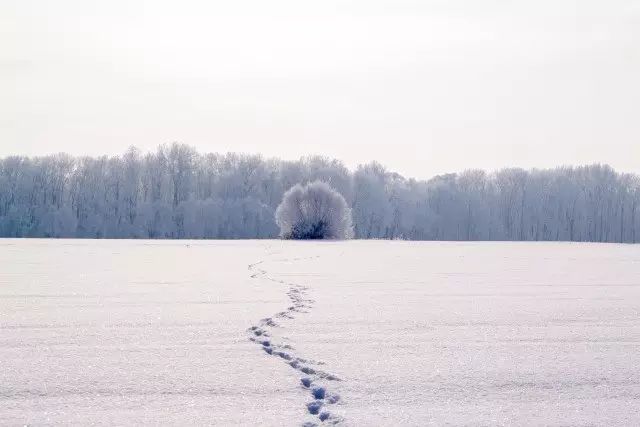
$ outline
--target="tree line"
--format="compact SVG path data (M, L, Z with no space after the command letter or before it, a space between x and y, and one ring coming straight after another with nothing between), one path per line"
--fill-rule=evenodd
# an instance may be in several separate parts
M350 171L339 161L319 156L306 157L296 161L263 158L259 155L199 153L189 145L177 144L159 146L155 153L142 153L133 147L121 156L78 157L62 154L40 157L10 156L0 160L0 237L150 238L228 239L277 237L279 232L273 215L284 193L294 185L318 180L326 182L341 193L352 210L355 237L368 239L566 241L637 242L640 238L640 179L636 175L617 172L605 165L527 170L512 168L491 173L475 170L437 176L429 180L410 179L389 171L375 161Z

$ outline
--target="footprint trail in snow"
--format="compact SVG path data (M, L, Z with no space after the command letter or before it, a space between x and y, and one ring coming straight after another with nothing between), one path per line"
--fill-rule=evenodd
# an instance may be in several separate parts
M277 313L274 316L262 319L255 325L248 329L249 340L259 345L262 350L269 356L278 358L301 374L300 385L308 391L310 399L305 405L305 410L323 424L338 424L342 422L342 418L330 412L329 407L339 402L341 397L337 394L330 392L327 385L334 381L341 381L338 377L318 368L324 363L300 357L292 346L277 338L278 330L282 330L284 322L295 319L298 314L307 313L313 306L315 301L307 297L308 287L275 279L267 275L267 271L258 267L265 262L263 261L248 265L248 269L252 272L251 278L262 278L286 286L291 305L284 310ZM319 425L314 422L307 422L302 425L308 427ZM283 261L294 261L310 258L296 258Z

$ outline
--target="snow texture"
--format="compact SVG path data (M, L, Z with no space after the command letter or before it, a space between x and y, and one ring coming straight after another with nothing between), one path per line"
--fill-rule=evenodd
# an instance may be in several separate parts
M419 243L382 241L316 242L274 241L211 242L0 240L0 425L80 424L150 424L411 426L438 425L640 425L640 283L640 253L635 246L615 245L539 243Z

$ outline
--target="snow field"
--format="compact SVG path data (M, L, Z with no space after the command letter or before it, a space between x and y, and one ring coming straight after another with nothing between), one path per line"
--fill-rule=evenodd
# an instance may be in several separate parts
M344 242L220 241L153 241L1 240L0 249L0 424L97 424L340 425L634 425L640 423L640 252L635 246L549 243L460 243L361 241Z

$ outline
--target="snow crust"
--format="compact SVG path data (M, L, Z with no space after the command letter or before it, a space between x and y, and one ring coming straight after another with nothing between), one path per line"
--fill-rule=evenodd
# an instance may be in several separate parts
M0 424L148 424L421 426L432 425L639 425L640 413L640 249L630 245L539 243L448 243L365 241L335 242L231 241L104 241L0 239Z

